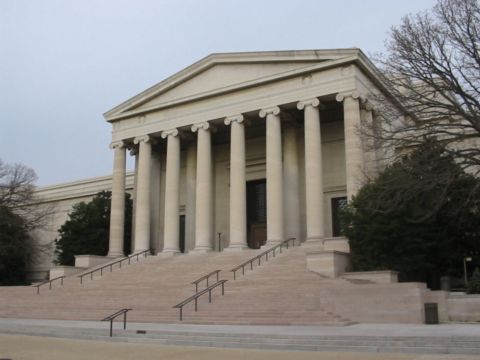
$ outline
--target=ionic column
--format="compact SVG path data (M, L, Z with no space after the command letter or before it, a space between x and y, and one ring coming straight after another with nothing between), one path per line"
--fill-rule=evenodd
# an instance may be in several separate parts
M109 249L108 256L113 257L117 257L124 256L124 238L125 204L125 186L126 164L126 151L124 141L117 141L119 142L114 142L110 145L111 149L114 149L114 163L112 183L111 206L110 222L109 245Z
M363 166L363 158L362 143L360 135L360 112L359 95L356 91L348 94L338 94L336 97L336 101L343 102L344 114L345 151L346 171L346 178L347 194L349 201L357 192L361 186Z
M188 146L187 150L186 167L186 206L185 213L186 217L185 222L185 252L189 252L195 245L194 241L195 237L195 216L196 170L196 145L192 143Z
M261 118L266 118L266 161L267 205L267 241L270 245L284 240L283 197L283 177L282 154L281 124L279 115L280 111L279 106L267 109L262 109L259 114Z
M162 253L167 253L174 254L180 252L179 235L179 192L180 170L180 141L177 128L171 130L162 132L162 138L167 138L167 151L166 168L165 191L164 234L164 245Z
M319 109L319 100L316 98L308 100L302 101L297 104L298 110L304 110L305 154L305 174L306 196L306 241L319 240L325 236L324 219L323 204L324 206L323 182L322 159L321 131Z
M192 125L192 132L198 132L197 137L197 165L195 213L195 252L206 252L212 250L212 228L211 224L212 218L212 159L210 126L208 122Z
M150 137L147 135L134 138L134 144L139 144L138 167L138 174L136 194L137 195L135 221L135 252L150 249L150 179L151 157L151 146Z
M247 241L246 226L247 228L246 189L245 160L245 141L244 118L242 114L237 116L229 117L224 120L225 125L231 125L230 163L230 231L229 229L230 241L229 250L247 248Z
M286 238L295 238L299 244L301 240L300 221L300 206L299 183L299 166L298 157L297 134L297 129L295 123L287 123L284 129L283 140L283 154L284 164L283 168L284 172L284 190L285 204L289 205L284 207L285 231Z

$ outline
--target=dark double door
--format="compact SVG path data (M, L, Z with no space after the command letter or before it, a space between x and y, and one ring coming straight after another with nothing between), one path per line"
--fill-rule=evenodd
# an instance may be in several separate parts
M266 216L267 212L266 201L266 179L247 181L247 243L250 248L257 249L266 243L267 237L267 218Z

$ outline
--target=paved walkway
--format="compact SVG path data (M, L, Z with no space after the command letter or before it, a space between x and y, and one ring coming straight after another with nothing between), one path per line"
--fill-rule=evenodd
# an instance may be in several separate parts
M107 337L109 324L105 322L20 319L4 319L0 320L0 360L7 359L17 360L62 359L76 360L85 359L143 359L178 359L187 360L192 359L225 360L247 359L251 360L270 359L281 360L285 359L304 360L312 359L321 360L429 360L438 359L447 360L473 359L480 360L480 356L456 355L428 355L412 354L352 352L255 350L251 349L232 349L182 346L168 346L150 343L113 342ZM343 327L317 326L239 326L136 323L128 323L129 331L142 330L149 332L162 331L198 333L241 334L276 335L301 335L380 337L386 338L405 337L472 339L480 342L480 324L407 325L401 324L360 324ZM120 329L122 324L116 322L115 327ZM92 340L81 340L89 337Z
M148 344L117 343L94 341L64 339L14 335L0 335L0 359L25 360L105 360L139 360L161 359L184 360L271 360L388 360L469 360L480 359L480 356L444 355L420 355L355 353L339 352L303 352L235 349L224 349L189 347L163 346Z
M236 334L265 334L288 335L363 336L373 336L392 337L396 336L421 337L462 337L473 338L478 337L480 342L480 323L472 323L429 325L405 324L358 324L347 326L286 326L210 325L172 324L142 323L128 323L128 329L135 330L165 331L212 332ZM41 320L37 319L20 319L0 318L0 333L11 332L7 330L18 328L41 327L46 333L49 329L56 330L64 328L75 329L103 329L107 330L109 326L108 322L92 321ZM120 330L122 323L118 322L114 326Z

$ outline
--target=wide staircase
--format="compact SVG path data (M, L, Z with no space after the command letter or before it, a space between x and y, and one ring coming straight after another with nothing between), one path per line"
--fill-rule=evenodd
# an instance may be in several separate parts
M95 273L92 280L87 276L81 285L77 276L65 278L63 286L55 282L52 290L42 289L38 296L33 287L0 287L0 317L75 320L98 320L122 308L132 308L128 315L128 321L168 323L180 323L179 310L172 307L195 293L195 286L191 282L215 270L221 270L218 278L226 280L224 297L220 287L213 289L211 303L207 293L198 299L198 312L194 311L194 301L184 306L182 323L203 324L308 325L312 324L333 325L351 324L350 320L325 310L322 305L322 297L327 295L328 281L306 270L305 257L302 247L285 250L273 257L271 253L267 263L263 257L260 266L254 262L252 271L249 264L245 269L245 276L238 270L234 281L231 269L266 250L251 250L166 257L153 256L111 272ZM199 283L199 291L206 287L206 281ZM210 280L210 285L217 280L214 275Z

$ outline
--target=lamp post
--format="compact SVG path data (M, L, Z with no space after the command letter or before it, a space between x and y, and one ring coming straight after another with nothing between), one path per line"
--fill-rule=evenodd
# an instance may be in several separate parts
M468 284L467 266L467 262L468 262L472 261L472 257L464 257L463 261L464 269L464 274L465 286L469 285Z

